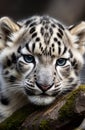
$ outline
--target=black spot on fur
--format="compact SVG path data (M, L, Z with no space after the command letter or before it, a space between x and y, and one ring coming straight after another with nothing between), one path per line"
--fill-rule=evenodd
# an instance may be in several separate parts
M35 31L35 27L34 27L30 29L30 34L31 34Z
M56 37L54 37L54 41L57 42L58 41Z
M47 30L48 29L48 25L45 25L45 29Z
M7 97L1 96L1 103L4 105L9 105L9 103L10 103L8 98Z
M73 67L74 65L75 67L76 61L76 59L75 59L71 62Z
M7 59L7 66L11 66L12 64L11 60L9 59Z
M36 24L36 22L35 22L31 24L30 23L30 27L37 25Z
M15 53L13 53L11 57L12 59L12 63L16 63L17 61L17 59Z
M63 31L59 28L58 30L61 35L63 36Z
M44 28L42 26L40 31L43 37L44 34Z
M28 47L28 43L26 43L26 49L29 50Z
M59 41L57 42L60 47L61 43L61 42Z
M26 21L25 25L27 26L34 20L30 19Z
M41 48L41 43L39 43L39 48Z
M52 47L54 47L54 43L53 42Z
M56 24L60 27L58 28L62 28L60 29L64 30L64 27L59 23Z
M51 57L51 46L49 50L49 54Z
M71 59L73 56L72 52L73 51L69 50L70 56Z
M56 76L56 72L54 72L54 76Z
M26 43L26 49L30 52L31 52L29 48L28 43Z
M52 50L54 53L55 49L55 48L53 48Z
M36 78L36 74L34 74L34 78Z
M7 70L3 73L6 75L10 74L9 73L9 71Z
M41 51L43 51L43 47L41 47Z
M38 36L36 39L36 42L39 42L40 40L40 38Z
M51 24L51 25L54 29L56 26L55 24Z
M32 37L33 38L37 36L37 32L33 34Z
M17 51L19 54L21 50L21 46L20 46Z
M76 63L74 67L74 69L78 70L78 64Z
M49 19L47 17L43 17L43 19L41 21L42 24L45 25L49 23Z
M62 35L59 33L57 33L57 36L61 39L62 39Z
M35 43L33 43L32 48L32 52L34 52L35 47Z
M53 29L51 28L49 30L52 37L53 31Z
M17 78L11 75L9 78L10 83L11 82L15 82L16 79Z
M66 45L64 48L63 55L66 53L67 49Z

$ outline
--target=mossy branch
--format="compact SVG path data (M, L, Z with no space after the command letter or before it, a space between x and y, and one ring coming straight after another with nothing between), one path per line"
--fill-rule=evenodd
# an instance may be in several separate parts
M85 86L83 85L77 89L70 93L64 97L60 99L53 104L49 106L45 107L40 107L34 106L30 104L29 104L26 106L15 112L12 116L7 119L2 123L0 125L0 130L53 130L51 129L56 130L56 129L58 130L62 129L69 130L67 129L72 130L78 126L84 117L85 115Z

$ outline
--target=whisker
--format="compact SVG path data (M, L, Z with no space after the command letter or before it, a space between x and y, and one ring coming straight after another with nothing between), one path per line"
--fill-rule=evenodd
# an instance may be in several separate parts
M8 91L14 92L15 92L15 93L20 91L24 89L23 88L22 84L18 82L18 83L13 84L7 83L6 82L6 87L5 88L1 88L0 93L3 93L7 91L10 92Z
M25 86L25 88L28 90L32 90L30 91L35 90L29 87Z

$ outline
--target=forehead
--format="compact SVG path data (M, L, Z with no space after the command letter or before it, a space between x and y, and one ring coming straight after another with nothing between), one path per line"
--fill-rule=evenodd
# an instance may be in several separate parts
M59 22L50 17L46 17L46 16L44 17L35 17L31 19L28 19L24 24L26 25L27 31L26 35L29 34L27 35L31 35L31 39L37 38L36 39L36 41L39 41L40 36L44 41L43 43L48 44L50 44L50 41L53 37L55 42L57 39L62 39L64 31L64 29L63 25Z
M64 43L64 39L63 41L65 27L58 21L57 21L54 19L47 16L41 17L35 16L37 17L34 17L25 21L24 23L26 31L24 34L25 44L26 49L24 49L25 54L27 51L27 50L31 52L32 53L38 54L51 55L51 56L53 55L57 55L64 52L65 50L66 52L66 47Z

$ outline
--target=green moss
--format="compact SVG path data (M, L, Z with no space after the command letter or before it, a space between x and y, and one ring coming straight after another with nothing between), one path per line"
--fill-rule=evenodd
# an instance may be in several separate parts
M79 86L80 87L76 90L80 91L79 90L85 91L85 85L83 85Z
M24 107L20 109L14 113L13 114L12 116L8 118L3 122L0 124L0 130L18 130L19 127L28 115L29 115L30 111L32 112L32 110L29 110L28 106L24 106Z
M40 123L40 125L39 130L50 130L49 125L48 127L49 123L48 120L42 120Z
M31 106L29 109L29 106L26 106L17 111L10 117L4 121L4 122L0 124L0 130L18 130L18 129L23 122L29 114L33 112L35 110L34 106L33 109ZM74 114L75 117L75 112L73 110L74 104L75 106L75 102L74 99L75 101L75 96L78 96L78 93L81 91L85 91L85 85L81 85L78 89L72 92L66 97L67 99L67 101L59 111L59 118L60 120L64 120L70 118L72 118ZM47 120L42 120L40 123L39 130L50 130L49 125L49 121ZM34 119L36 120L39 118Z
M68 120L70 117L70 119L74 117L75 117L75 112L73 111L74 109L73 110L75 103L75 97L79 95L77 94L81 91L85 91L85 85L81 85L79 88L73 91L66 97L67 99L66 104L65 102L65 106L64 104L61 109L59 111L59 119L63 121Z

